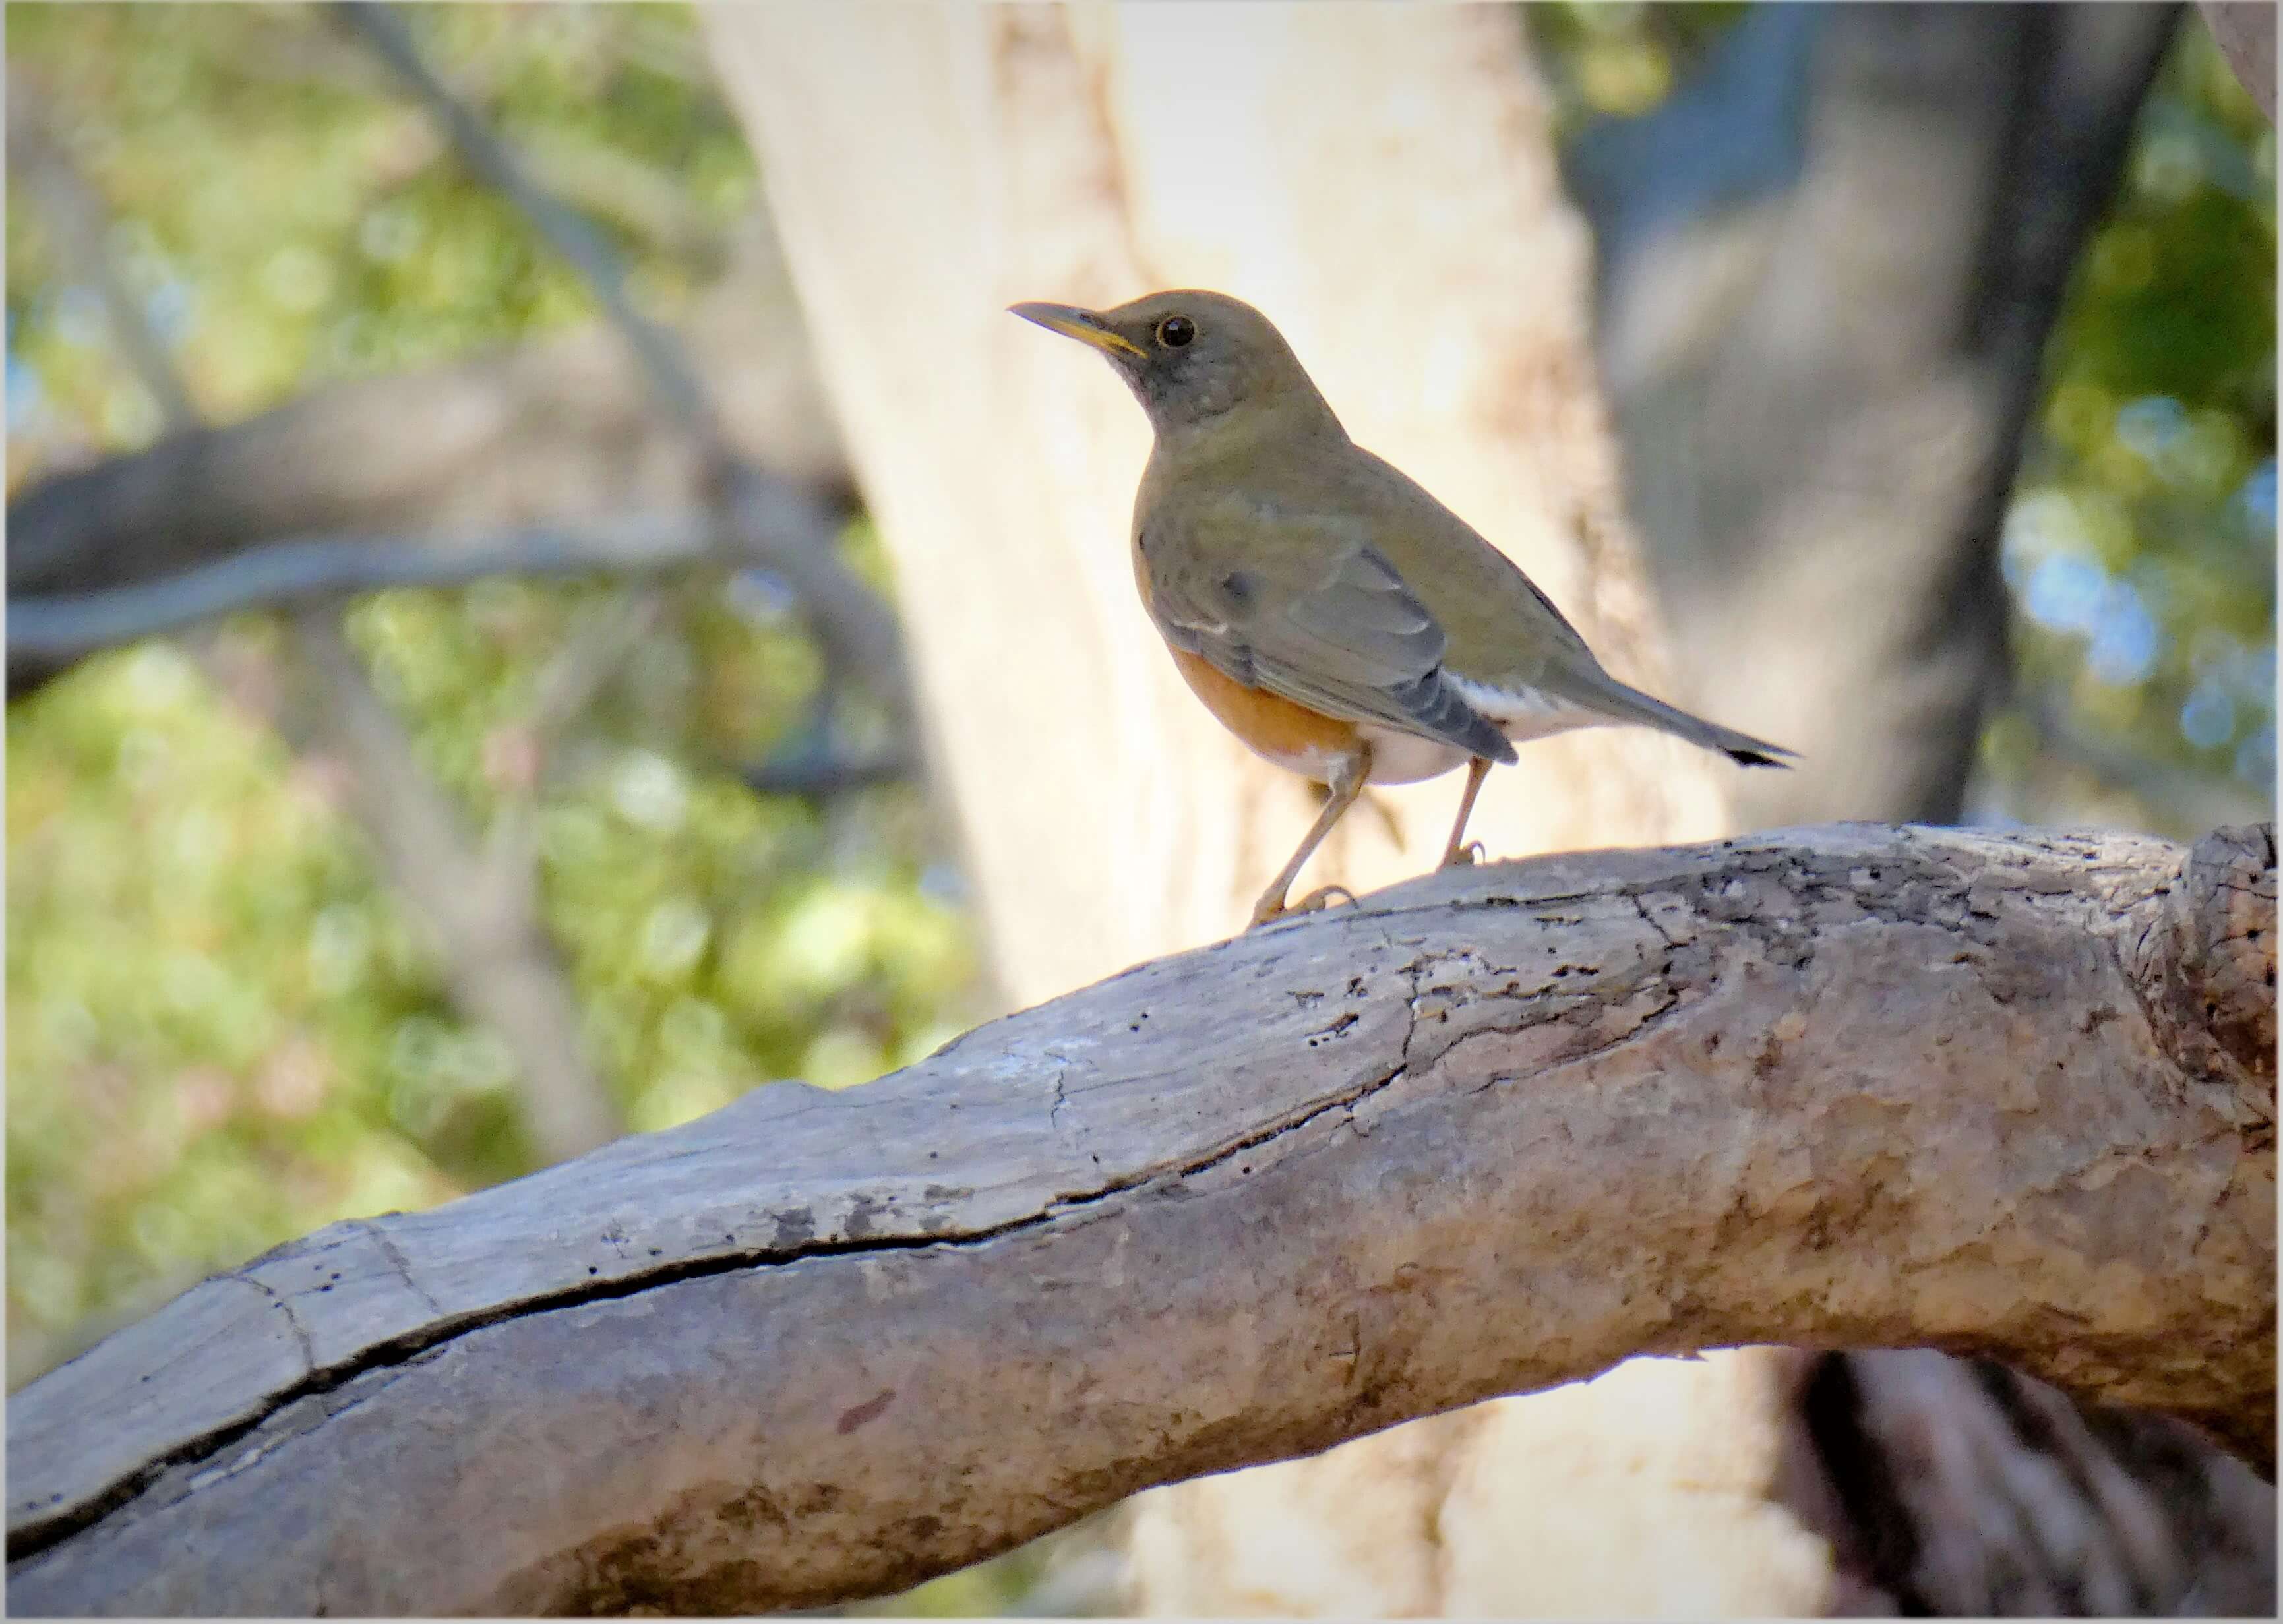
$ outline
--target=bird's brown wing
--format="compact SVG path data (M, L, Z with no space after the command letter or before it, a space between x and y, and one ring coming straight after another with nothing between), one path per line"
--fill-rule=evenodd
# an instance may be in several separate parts
M1441 669L1446 640L1441 626L1384 556L1338 518L1266 512L1255 505L1229 503L1166 519L1143 536L1152 614L1167 640L1237 680L1342 720L1382 724L1502 762L1515 759L1512 744L1461 696Z

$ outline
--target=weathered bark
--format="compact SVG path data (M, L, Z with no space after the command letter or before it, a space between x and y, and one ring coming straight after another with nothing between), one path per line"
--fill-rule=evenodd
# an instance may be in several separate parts
M1155 285L1217 285L1255 299L1282 324L1359 438L1417 475L1530 569L1626 674L1692 701L1657 669L1657 633L1623 518L1587 343L1586 247L1555 183L1544 100L1522 57L1516 14L1500 9L1160 6L1080 12L844 7L724 9L708 17L722 82L752 132L826 379L907 594L937 761L962 812L974 880L1004 982L1020 999L1226 929L1282 855L1309 811L1293 782L1249 759L1195 707L1134 604L1123 531L1146 431L1104 369L996 314L1021 297L1111 302ZM1601 1443L1627 1396L1585 1387L1533 1399L1492 1424L1444 1432L1431 1469L1400 1439L1354 1446L1367 1459L1316 1462L1186 1488L1192 1528L1238 1528L1253 1550L1307 1552L1308 1594L1249 1591L1220 1546L1149 1535L1166 1499L1140 1508L1142 1605L1164 1610L1337 1605L1366 1612L1442 1605L1414 1576L1468 1541L1512 1590L1593 1567L1578 1541L1521 1542L1548 1493L1616 1532L1601 1567L1640 1569L1622 1518L1702 1531L1691 1548L1743 1576L1734 1597L1747 1612L1792 1607L1816 1581L1774 1470L1797 1426L1773 1400L1782 1386L1774 1371L1659 1372L1673 1425L1630 1450ZM1616 733L1533 746L1520 771L1497 774L1477 828L1494 853L1683 837L1718 829L1734 773L1650 739ZM1352 818L1324 862L1329 876L1366 886L1431 861L1453 792L1438 784L1382 796L1396 826ZM1722 719L1755 727L1767 719L1731 703Z
M868 501L898 566L938 773L960 812L970 878L1005 989L1020 1002L1233 928L1314 810L1306 788L1246 754L1196 704L1135 602L1125 532L1148 435L1140 413L1102 366L1000 313L1019 298L1110 303L1156 286L1216 286L1258 303L1285 331L1357 439L1414 475L1530 571L1622 675L1687 703L1661 667L1659 631L1620 508L1615 451L1593 385L1586 234L1560 196L1545 104L1510 8L1170 5L1114 8L721 7L706 13L720 81L756 141L777 228ZM1407 1497L1421 1480L1516 1481L1492 1461L1594 1457L1595 1394L1533 1397L1494 1426L1445 1433L1432 1472L1402 1438L1349 1445L1358 1458L1305 1462L1186 1487L1202 1525L1240 1527L1261 1549L1309 1548L1313 1582L1363 1613L1397 1605L1371 1573L1416 1527L1453 1542L1469 1521L1493 1558L1515 1520L1509 1503L1485 1494L1438 1517ZM1519 770L1492 774L1473 828L1493 854L1700 837L1725 830L1732 767L1650 734L1614 729L1533 744ZM1438 854L1457 790L1449 781L1379 794L1336 831L1313 874L1362 889L1427 867ZM1212 1550L1149 1539L1140 1605L1232 1606ZM1609 1499L1667 1489L1679 1520L1708 1493L1701 1454L1647 1441ZM1692 1367L1672 1378L1672 1407L1765 1454L1765 1425Z
M1674 620L1676 657L1715 710L1777 706L1779 736L1808 748L1799 772L1739 783L1746 823L1843 815L1952 820L1960 813L1983 715L2009 680L1997 535L2022 427L2066 276L2120 176L2135 113L2178 19L2173 6L1923 8L1757 7L1658 112L1587 131L1571 172L1601 251L1602 359L1627 448L1628 490ZM1835 1354L1748 1391L1779 1408L1793 1445L1750 1459L1833 1550L1832 1609L1944 1613L2266 1611L2274 1597L2273 1495L2153 1417L2069 1415L2065 1399L2024 1378L1934 1355ZM2241 809L2182 814L2184 787L2157 773L2134 789L2193 828L2236 820ZM1654 1510L1595 1544L1616 1561L1656 1534ZM2095 765L2104 778L2151 777L2123 760Z
M1686 681L1712 714L1734 715L1804 752L1796 773L1750 777L1735 790L1744 827L1838 816L1954 821L1960 814L1984 719L2008 690L2007 594L1999 572L1999 537L2045 354L2069 273L2121 178L2137 110L2176 30L2174 5L1859 5L1759 7L1664 108L1586 133L1572 168L1601 252L1601 355L1625 447L1628 503L1649 544Z
M2167 1410L2270 1460L2274 1371L2273 1052L2258 1042L2274 948L2272 834L2225 831L2197 853L2141 839L1827 826L1775 839L1570 857L1442 875L1133 972L975 1032L900 1076L843 1095L775 1084L709 1117L427 1212L336 1226L211 1281L17 1395L10 1409L11 1605L27 1612L755 1611L880 1592L1008 1547L1154 1482L1298 1453L1480 1398L1586 1376L1630 1355L1773 1340L1823 1347L1932 1344L1997 1355L2079 1395Z

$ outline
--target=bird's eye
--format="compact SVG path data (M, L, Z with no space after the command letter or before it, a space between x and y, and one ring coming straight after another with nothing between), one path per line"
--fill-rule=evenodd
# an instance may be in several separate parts
M1155 337L1161 345L1168 348L1184 347L1195 338L1196 330L1194 322L1188 317L1176 315L1165 318L1157 326Z

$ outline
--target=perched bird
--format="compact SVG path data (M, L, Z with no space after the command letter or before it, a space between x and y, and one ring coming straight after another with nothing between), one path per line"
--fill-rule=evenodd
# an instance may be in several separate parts
M1157 292L1102 313L1054 303L1017 303L1010 312L1099 350L1125 379L1150 418L1156 442L1135 499L1132 556L1142 601L1189 686L1219 719L1262 758L1327 785L1330 794L1314 825L1253 909L1256 926L1287 911L1286 894L1306 859L1368 783L1418 782L1466 763L1470 770L1441 866L1469 861L1464 828L1490 765L1516 761L1515 743L1580 727L1622 722L1656 727L1748 765L1781 766L1789 751L1686 713L1611 678L1556 607L1514 563L1402 472L1352 441L1281 334L1258 310L1225 294L1188 290ZM1297 905L1305 910L1343 892L1326 887Z

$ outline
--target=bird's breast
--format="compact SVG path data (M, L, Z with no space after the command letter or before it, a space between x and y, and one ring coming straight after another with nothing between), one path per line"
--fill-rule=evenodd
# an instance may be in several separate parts
M1278 766L1329 783L1336 761L1355 752L1360 734L1354 724L1323 715L1274 694L1239 683L1203 657L1168 644L1170 652L1188 687L1222 724L1255 752Z

